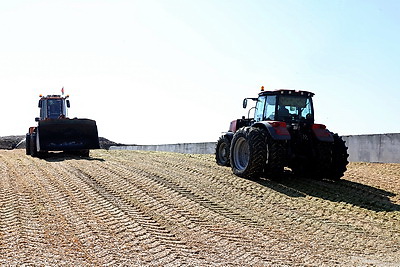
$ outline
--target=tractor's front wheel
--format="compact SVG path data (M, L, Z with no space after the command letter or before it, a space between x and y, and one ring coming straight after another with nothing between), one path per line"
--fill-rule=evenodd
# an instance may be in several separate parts
M37 135L40 133L35 132L37 133L34 133L30 134L30 142L29 140L30 146L30 155L33 157L44 158L47 154L47 152L45 151L38 151L38 141L39 139Z
M216 145L216 161L218 165L223 166L230 166L230 150L231 140L229 140L233 137L230 138L226 135L224 135L220 137Z
M266 159L266 146L264 133L261 129L253 127L243 127L237 131L233 137L231 144L230 155L230 162L233 173L238 176L248 178L257 178L263 171Z

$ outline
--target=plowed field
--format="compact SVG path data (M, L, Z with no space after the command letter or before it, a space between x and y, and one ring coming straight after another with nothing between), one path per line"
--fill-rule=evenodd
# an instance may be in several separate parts
M229 168L216 166L213 155L191 155L155 152L97 150L92 152L89 159L57 155L44 159L32 158L25 155L23 150L4 151L0 152L0 265L61 265L70 266L83 265L96 266L103 265L188 266L246 266L291 265L333 266L338 265L355 266L400 266L400 164L379 164L353 163L349 165L345 178L339 182L308 180L299 180L289 174L278 182L265 179L253 181L233 176Z

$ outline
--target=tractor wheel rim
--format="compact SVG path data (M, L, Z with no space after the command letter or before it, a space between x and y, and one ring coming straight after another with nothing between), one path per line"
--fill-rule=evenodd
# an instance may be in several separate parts
M234 159L235 167L240 171L244 170L247 166L249 162L250 151L248 142L247 141L244 137L240 137L237 141L235 145L234 154Z

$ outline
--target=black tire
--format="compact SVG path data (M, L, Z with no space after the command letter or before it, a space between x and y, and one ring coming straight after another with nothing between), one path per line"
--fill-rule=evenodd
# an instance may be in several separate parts
M37 133L32 133L30 136L30 154L32 157L45 158L47 154L47 152L46 151L42 151L38 152L37 149Z
M81 150L81 153L80 153L82 157L89 157L90 153L90 150L88 149L84 149L86 150Z
M220 137L216 145L216 151L215 153L216 163L221 166L230 166L230 152L231 138L229 137L230 136L224 135Z
M309 178L314 179L321 180L326 177L329 170L332 165L332 143L328 142L322 142L317 140L313 143L312 153L306 158L293 164L292 169L295 175L302 178Z
M233 173L238 176L246 178L258 178L263 171L265 163L266 157L266 147L265 138L264 134L262 130L254 127L243 127L238 130L234 135L231 143L230 156L230 163Z
M85 157L89 157L90 151L89 149L82 149L82 150L66 151L62 151L66 154L73 156Z
M288 159L288 146L287 142L279 140L274 140L265 132L266 140L266 159L265 163L264 172L266 178L276 178L282 174L286 165L287 167Z
M81 149L83 150L76 151L74 154L81 157L89 157L89 153L90 155L89 149Z
M345 142L338 134L333 134L334 139L334 143L332 149L332 163L327 174L327 178L333 180L340 180L340 178L344 176L345 171L347 170L348 158L349 155L347 151L348 148L346 147Z
M25 144L26 148L26 155L31 155L30 148L30 134L26 134Z
M30 146L30 155L33 157L38 157L37 147L36 140L36 133L32 133L30 136L30 142L29 140Z
M330 169L332 165L332 154L333 144L328 142L320 142L316 144L316 153L315 157L311 171L311 178L312 178L319 180L323 180L321 179L326 178L329 173Z

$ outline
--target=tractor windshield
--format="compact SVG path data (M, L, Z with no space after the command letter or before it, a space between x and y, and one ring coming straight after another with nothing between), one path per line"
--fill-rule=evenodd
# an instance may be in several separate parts
M48 99L47 102L47 118L57 119L61 115L63 115L63 101L60 99Z
M274 119L288 122L292 122L308 120L313 120L313 110L311 97L299 96L284 95L280 95L278 100L279 104L276 108L277 115Z

